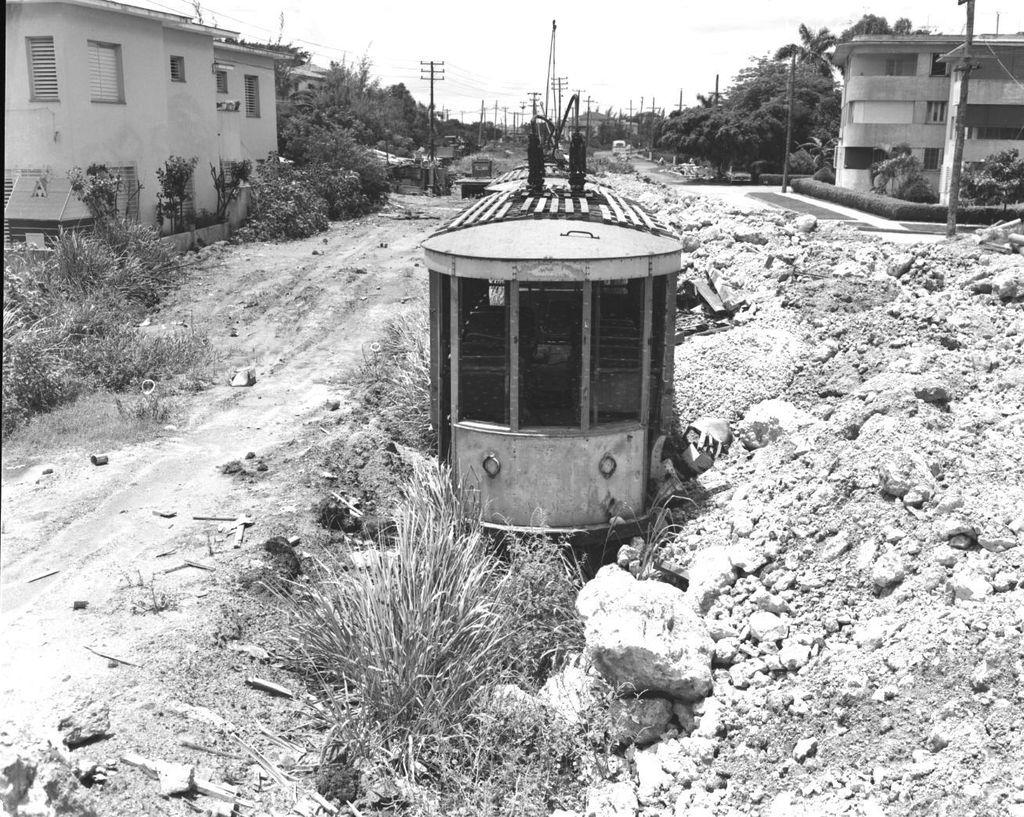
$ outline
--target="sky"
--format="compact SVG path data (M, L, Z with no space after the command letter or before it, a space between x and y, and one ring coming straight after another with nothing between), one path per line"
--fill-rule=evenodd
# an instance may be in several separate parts
M966 9L954 0L848 0L721 0L715 3L687 1L637 3L581 2L542 3L534 0L490 4L467 0L339 2L335 0L199 0L204 22L239 31L246 40L277 41L283 12L283 41L309 50L318 65L369 58L383 85L403 82L420 102L429 101L429 83L421 78L420 61L444 61L444 79L435 84L435 109L469 121L478 121L483 100L490 122L497 102L499 121L529 101L529 91L544 92L552 19L557 20L556 76L565 76L569 91L580 90L583 111L590 96L592 109L638 110L641 104L669 111L695 102L696 94L713 91L717 73L723 90L752 57L765 56L797 38L800 22L814 29L827 25L836 35L867 12L886 16L890 23L908 16L917 27L931 27L935 33L963 33ZM1024 32L1024 4L1016 0L976 0L976 33L995 33L996 13L1000 12L999 33ZM134 5L195 16L191 0L127 0Z

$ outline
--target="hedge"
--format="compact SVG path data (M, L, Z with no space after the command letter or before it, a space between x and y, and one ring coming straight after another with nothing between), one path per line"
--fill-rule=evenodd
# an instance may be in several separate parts
M946 205L913 203L874 193L858 191L805 178L793 180L792 188L796 192L894 220L917 222L946 223L948 212ZM990 224L1005 220L1024 217L1024 206L1017 205L1009 207L989 206L960 206L958 213L958 223Z
M763 185L774 186L781 186L783 178L782 173L761 173L758 178L758 183ZM789 182L791 183L797 180L812 178L810 174L789 174Z

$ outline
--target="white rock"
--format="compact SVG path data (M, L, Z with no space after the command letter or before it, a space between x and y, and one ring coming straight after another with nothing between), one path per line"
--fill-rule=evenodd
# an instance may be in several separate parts
M615 565L603 567L578 594L576 608L584 622L587 653L597 670L617 689L623 688L633 692L659 692L680 700L695 700L706 696L712 690L711 657L714 645L703 622L683 593L670 585L654 581L638 581Z
M818 741L815 737L810 737L799 740L793 750L792 756L798 762L802 763L808 758L816 754L818 749Z
M625 782L610 782L604 781L588 789L585 813L586 817L635 817L639 808L637 797L631 785Z
M993 593L993 587L981 573L968 565L960 564L955 569L949 583L955 598L963 600L980 600Z
M769 562L768 557L763 551L748 544L736 544L729 547L729 557L734 569L744 574L749 575L757 572Z
M776 642L785 638L789 631L789 625L776 615L766 611L759 611L752 614L748 621L751 634L758 642Z
M807 234L813 232L817 227L818 223L815 216L809 214L805 214L797 217L794 222L794 226L799 232Z
M750 407L736 428L737 439L749 450L761 448L776 440L784 434L791 434L812 423L814 418L799 409L791 403L777 399L768 399L760 402Z
M694 713L698 720L697 727L693 734L694 736L715 739L725 735L724 719L725 706L720 699L712 696L694 705Z
M634 752L634 761L636 768L638 784L637 797L641 803L651 803L662 791L672 787L672 776L664 770L656 747L650 747Z
M853 636L855 643L864 648L870 650L876 649L882 645L888 634L888 628L885 621L882 617L875 617L859 623L854 629Z
M539 701L552 709L570 723L582 723L586 718L586 713L593 709L597 701L598 680L588 673L585 661L578 658L568 662L565 667L547 680L537 696Z
M779 659L783 667L790 671L796 671L806 665L810 659L810 646L803 644L795 643L786 641L783 645L779 652Z
M729 549L722 546L712 546L698 551L693 556L693 560L689 568L689 585L687 593L695 602L702 612L707 612L723 591L734 584L737 578L733 566Z
M944 567L951 567L955 565L958 559L957 551L945 544L940 544L932 549L931 553L933 561Z
M901 583L905 576L904 566L898 554L889 552L877 559L872 569L872 583L880 590L887 590Z

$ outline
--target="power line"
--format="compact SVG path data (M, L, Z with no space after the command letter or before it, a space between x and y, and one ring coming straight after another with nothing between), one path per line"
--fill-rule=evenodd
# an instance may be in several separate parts
M430 103L428 111L430 131L430 159L432 163L435 159L435 133L434 114L435 110L434 95L434 89L435 81L442 81L445 79L444 74L444 61L424 61L420 60L420 66L421 80L429 79L430 85ZM422 66L429 66L427 69ZM424 76L425 72L429 75Z

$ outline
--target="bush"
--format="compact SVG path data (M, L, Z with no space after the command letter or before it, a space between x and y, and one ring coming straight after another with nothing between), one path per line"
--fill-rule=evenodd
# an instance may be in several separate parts
M783 177L781 173L763 173L759 175L759 183L764 185L777 186L781 186ZM798 175L790 174L789 179L789 183L792 184L794 180L808 178L810 176L802 175Z
M835 173L832 167L826 165L819 169L812 177L816 181L822 182L828 184L835 184Z
M868 193L828 184L810 179L801 179L793 182L794 191L817 198L857 209L894 220L936 223L944 223L947 219L947 209L946 205L912 203L874 193ZM1024 217L1024 207L1011 208L995 207L972 207L959 207L959 219L960 223L989 224L1011 218Z
M328 204L314 189L314 181L304 173L293 169L271 167L258 174L253 180L248 219L236 235L236 240L255 240L276 241L309 237L328 228Z
M814 173L816 169L816 163L813 156L805 150L801 149L789 155L789 159L790 163L789 168L791 175L795 175L808 176Z
M970 168L962 178L960 193L961 200L980 205L1004 205L1024 202L1024 159L1015 147L1001 152L989 155L984 162Z
M427 453L436 447L436 430L431 426L429 323L427 311L410 311L396 316L384 326L382 335L372 346L357 376L360 388L359 397L364 411L373 417L392 440Z
M160 337L146 336L135 326L143 311L157 303L182 274L182 266L173 260L152 229L111 219L98 225L96 235L62 232L46 257L16 249L5 254L3 382L3 432L5 436L31 416L73 400L85 390L96 388L123 389L136 387L144 378L166 379L185 373L192 374L205 363L211 351L204 335L192 332Z

